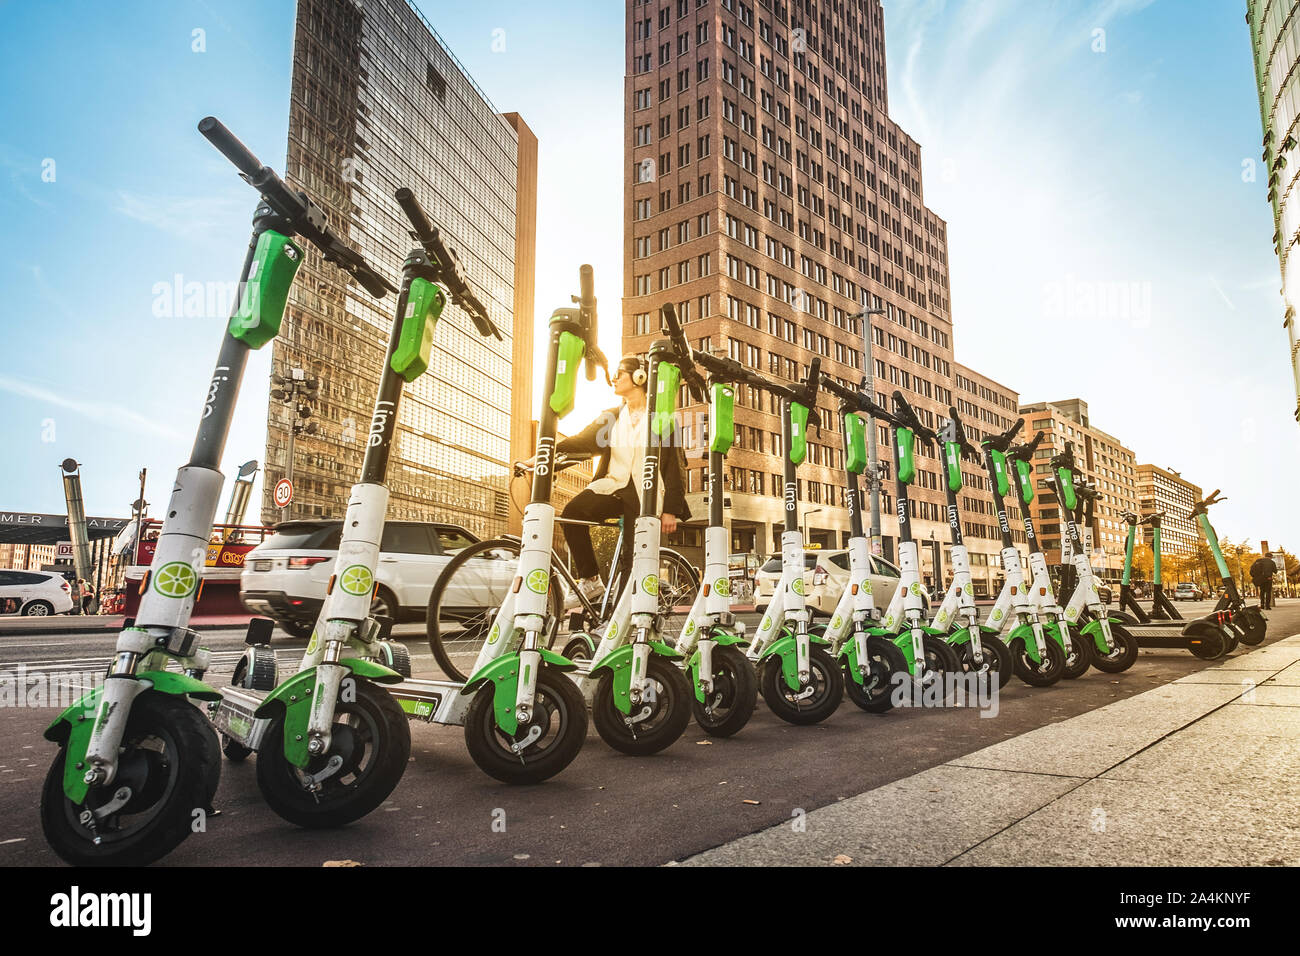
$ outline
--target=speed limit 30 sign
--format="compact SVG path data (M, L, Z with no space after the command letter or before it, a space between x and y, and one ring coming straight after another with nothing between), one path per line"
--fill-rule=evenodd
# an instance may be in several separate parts
M292 501L293 495L293 485L291 480L287 478L282 478L276 484L274 490L274 498L275 502L278 507L285 507Z

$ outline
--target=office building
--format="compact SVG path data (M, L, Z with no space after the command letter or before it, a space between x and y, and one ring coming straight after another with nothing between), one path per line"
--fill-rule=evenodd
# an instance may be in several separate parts
M330 224L394 281L411 246L408 222L392 196L399 187L410 187L455 252L505 340L482 339L459 308L448 307L437 327L428 374L405 388L388 479L391 519L450 520L483 537L505 531L512 524L507 487L510 461L530 456L537 141L519 115L499 113L416 8L404 0L299 0L293 54L287 177L326 210ZM310 248L291 292L284 328L273 348L273 370L283 376L296 367L320 381L319 398L311 405L317 433L296 436L292 475L296 489L289 517L341 517L360 469L396 299L376 301ZM289 428L298 411L273 400L269 411L263 520L274 523L287 515L270 498L277 479L285 474Z
M1202 498L1202 489L1182 478L1181 473L1150 464L1138 464L1137 470L1139 506L1141 515L1164 511L1161 523L1162 554L1196 555L1198 541L1203 540L1196 520L1188 517L1195 502ZM1145 536L1148 544L1151 540L1149 533Z

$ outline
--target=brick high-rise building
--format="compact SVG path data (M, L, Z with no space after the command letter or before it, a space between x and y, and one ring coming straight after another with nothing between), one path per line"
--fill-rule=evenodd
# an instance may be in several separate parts
M1180 473L1149 464L1138 464L1137 470L1139 501L1142 516L1162 510L1166 513L1161 522L1162 553L1195 554L1201 537L1199 526L1195 520L1187 517L1196 501L1202 497L1202 489L1182 478Z
M851 316L868 305L886 310L873 319L872 370L880 399L900 388L929 425L937 425L953 400L953 347L948 284L946 223L924 203L919 145L889 117L882 10L879 0L833 0L792 4L773 0L626 0L624 347L642 352L659 333L659 307L674 302L693 345L725 353L779 381L799 380L815 354L828 374L856 385L863 375L863 325ZM771 398L741 388L736 402L737 441L727 460L732 550L770 554L777 548L782 524L780 420ZM839 548L847 538L840 432L829 399L821 399L825 428L810 434L809 461L799 468L801 509L811 542ZM947 540L940 458L923 449L912 497L916 540ZM684 409L687 437L696 443L688 487L694 520L676 539L690 549L701 543L704 460L698 449L704 425L697 406ZM896 523L891 519L892 480L882 498L885 557L896 555ZM887 441L879 457L892 466Z
M294 45L286 179L307 191L326 212L331 225L395 281L411 244L408 222L392 196L398 187L410 187L459 258L505 340L483 339L458 307L447 307L437 328L428 374L405 389L389 474L390 518L453 521L484 537L504 531L512 524L507 489L509 461L530 456L537 140L518 114L498 112L417 9L406 0L298 0ZM273 349L273 369L282 376L296 366L322 382L315 413L320 433L297 437L292 471L296 488L292 517L341 517L360 467L396 299L374 300L310 248L290 295L284 328ZM263 520L278 521L285 515L271 500L271 489L285 471L290 410L274 400L269 411Z
M1091 425L1087 403L1076 399L1022 405L1019 410L1026 423L1023 433L1029 438L1040 429L1047 433L1035 455L1036 497L1030 509L1040 541L1050 566L1060 563L1063 532L1061 506L1055 494L1042 486L1051 472L1049 458L1063 450L1066 442L1073 443L1076 464L1088 479L1094 480L1100 493L1094 508L1093 549L1102 553L1093 557L1092 564L1103 580L1117 585L1121 576L1127 527L1120 515L1125 511L1137 512L1139 507L1137 473L1134 453L1115 437Z

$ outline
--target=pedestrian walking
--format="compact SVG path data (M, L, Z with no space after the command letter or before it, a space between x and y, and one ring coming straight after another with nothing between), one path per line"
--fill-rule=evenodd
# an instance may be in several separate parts
M80 597L80 606L82 615L89 615L94 601L95 593L93 587L89 581L82 578L77 579L78 590Z
M1253 562L1250 568L1250 576L1259 591L1261 609L1266 610L1273 608L1273 577L1277 570L1277 566L1270 551Z

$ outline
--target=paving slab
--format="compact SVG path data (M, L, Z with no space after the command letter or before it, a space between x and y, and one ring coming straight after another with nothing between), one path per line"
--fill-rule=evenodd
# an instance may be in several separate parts
M753 834L690 858L684 865L830 865L835 864L861 866L941 865L1087 780L1043 774L1010 773L943 765L809 813L803 819Z

